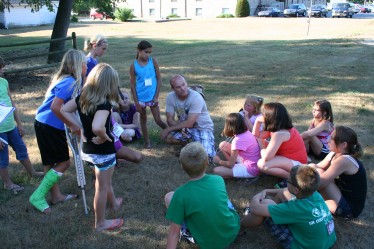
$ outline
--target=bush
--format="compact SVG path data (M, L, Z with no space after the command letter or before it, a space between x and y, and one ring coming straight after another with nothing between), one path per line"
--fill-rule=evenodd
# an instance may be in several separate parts
M245 17L249 16L249 4L247 0L238 0L237 2L236 9L235 13L236 17Z
M74 23L78 22L78 16L76 15L72 15L70 21Z
M222 14L216 17L219 18L232 18L235 16L231 14Z
M114 15L116 19L118 19L123 22L124 22L131 19L135 17L133 14L132 10L125 8L117 8L115 11Z
M168 18L179 18L181 17L175 14L171 14L166 17Z

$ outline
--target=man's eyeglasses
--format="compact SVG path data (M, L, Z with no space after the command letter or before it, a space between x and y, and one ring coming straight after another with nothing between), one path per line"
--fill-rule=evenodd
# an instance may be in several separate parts
M287 179L286 182L292 185L297 188L299 188L297 184L294 183Z

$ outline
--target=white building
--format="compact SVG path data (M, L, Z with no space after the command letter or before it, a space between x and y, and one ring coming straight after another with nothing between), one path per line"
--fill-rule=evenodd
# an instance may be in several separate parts
M165 18L170 15L173 14L177 15L182 18L214 18L222 14L231 14L235 16L235 12L237 0L127 0L126 3L121 3L116 6L119 7L125 7L131 9L137 18L152 19L156 19ZM282 0L278 1L274 0L248 0L250 7L250 16L254 15L257 7L260 5L275 6L282 10L291 4L296 3L304 3L307 7L310 6L310 0ZM318 4L326 4L326 0L313 0L313 3Z
M11 7L9 12L6 8L2 14L0 11L0 26L7 29L12 27L27 26L36 26L48 24L53 24L55 20L59 3L59 1L53 1L54 11L52 12L49 11L45 5L39 11L31 12L31 8L24 4L19 4L20 0L12 0L10 1L14 8Z
M178 15L179 17L186 18L213 18L219 15L224 14L231 14L235 15L235 11L236 5L237 0L127 0L126 3L121 3L116 7L125 7L133 10L134 15L138 18L152 19L156 19L165 18L172 14Z

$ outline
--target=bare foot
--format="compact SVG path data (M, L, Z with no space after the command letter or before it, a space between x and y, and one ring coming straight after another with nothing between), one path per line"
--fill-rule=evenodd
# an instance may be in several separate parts
M95 228L97 232L101 232L106 230L110 230L109 231L117 229L123 226L124 220L121 218L117 219L107 220L105 220L102 225L96 225Z
M121 209L123 201L123 198L122 197L118 197L114 200L116 201L116 205L114 206L110 209L112 213L115 213Z

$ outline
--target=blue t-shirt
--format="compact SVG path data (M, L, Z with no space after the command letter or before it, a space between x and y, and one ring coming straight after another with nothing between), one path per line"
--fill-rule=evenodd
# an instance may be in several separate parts
M152 101L156 93L157 87L158 81L157 83L157 78L154 66L152 57L150 57L147 64L144 66L140 65L137 61L138 60L134 60L134 67L136 79L136 92L138 100L139 101L144 102L148 102Z
M86 57L87 69L87 71L85 76L87 76L91 71L98 63L99 62L95 59L91 57Z
M68 76L55 84L55 86L51 88L49 92L46 93L46 96L42 104L38 109L35 119L39 122L53 127L57 129L64 130L64 123L52 112L51 107L53 100L57 97L64 100L64 103L68 102L71 98L74 91L75 85L74 83L76 80L73 76Z

